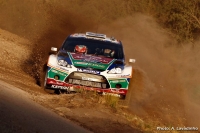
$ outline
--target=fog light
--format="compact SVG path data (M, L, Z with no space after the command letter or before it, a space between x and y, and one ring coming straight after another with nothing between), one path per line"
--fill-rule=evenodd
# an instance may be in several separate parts
M59 80L61 78L57 75L55 75L54 78L55 80Z
M121 84L117 84L114 86L118 89L120 89L122 87Z

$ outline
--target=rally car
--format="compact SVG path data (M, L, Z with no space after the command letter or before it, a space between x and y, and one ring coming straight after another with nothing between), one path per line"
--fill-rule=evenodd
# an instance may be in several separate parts
M69 35L62 45L58 51L54 46L50 50L56 53L50 55L47 64L47 68L44 85L46 89L68 91L66 92L77 91L78 89L93 90L103 94L112 94L121 97L125 97L128 89L130 79L132 76L132 66L125 65L125 60L122 42L112 37L107 37L106 35L89 32L84 33L77 33ZM134 59L130 59L129 62L134 62Z

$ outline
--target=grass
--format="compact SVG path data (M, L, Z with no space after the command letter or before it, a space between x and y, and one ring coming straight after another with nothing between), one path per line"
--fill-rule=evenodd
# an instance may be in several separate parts
M117 110L119 99L119 97L114 96L107 94L109 95L104 95L106 105L110 106L112 109Z
M111 94L101 95L103 94L98 94L98 92L94 90L94 91L84 89L84 87L80 87L82 88L74 88L76 89L78 93L80 93L83 98L90 99L97 99L95 100L99 102L97 103L107 104L105 105L109 106L114 109L117 109L118 104L119 100L119 97L114 96Z
M124 100L119 99L119 97L114 96L110 94L104 95L98 95L96 91L92 91L84 90L84 88L78 89L80 91L78 91L81 95L82 97L86 99L93 100L93 102L97 102L97 104L103 104L109 107L115 113L119 115L124 117L128 122L128 125L131 125L133 127L143 131L147 133L150 132L156 132L156 128L158 125L162 125L160 123L156 121L148 120L149 121L144 120L138 116L129 112L127 106L124 106Z

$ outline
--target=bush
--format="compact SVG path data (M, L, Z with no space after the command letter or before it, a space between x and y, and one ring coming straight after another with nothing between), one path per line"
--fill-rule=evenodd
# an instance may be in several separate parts
M200 11L199 13L200 7L200 0L171 0L167 1L159 0L153 0L157 8L154 10L155 14L155 16L160 24L169 29L174 33L177 35L177 39L182 42L183 41L194 41L194 39L197 39L198 35L200 32Z

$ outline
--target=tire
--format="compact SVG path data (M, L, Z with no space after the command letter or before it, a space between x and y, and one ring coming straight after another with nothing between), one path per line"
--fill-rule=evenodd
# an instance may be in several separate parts
M48 72L47 67L45 73L44 71L42 75L46 75L41 77L43 77L42 80L43 78L42 86L44 89L44 91L50 94L54 94L55 92L55 90L48 88L47 87L47 83L46 85L47 79L47 74Z
M126 97L126 95L120 95L120 99L123 99L123 101Z
M44 88L44 91L50 94L55 94L55 90Z

